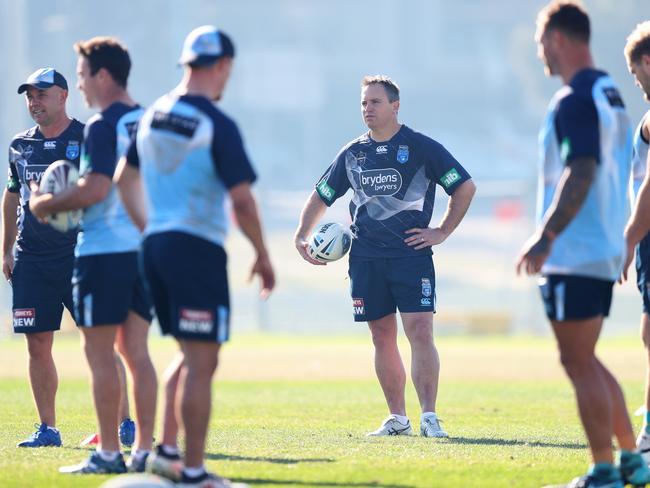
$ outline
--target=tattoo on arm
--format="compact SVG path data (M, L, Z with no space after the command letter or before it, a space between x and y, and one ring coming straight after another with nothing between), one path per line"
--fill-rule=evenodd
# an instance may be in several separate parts
M556 235L563 231L576 215L585 201L594 179L597 165L596 160L592 158L577 158L566 168L556 192L555 200L547 215L548 215L544 229Z

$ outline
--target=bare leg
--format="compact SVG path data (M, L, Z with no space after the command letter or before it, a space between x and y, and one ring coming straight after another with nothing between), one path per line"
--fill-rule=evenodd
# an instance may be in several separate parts
M614 378L595 356L595 347L603 322L603 317L599 316L591 319L575 321L552 321L553 329L557 339L562 364L573 385L578 405L579 412L591 450L594 463L613 463L612 444L612 437L615 430L621 448L630 449L630 440L634 439L620 387Z
M391 314L377 320L368 322L370 329L375 349L375 370L386 400L390 413L400 415L406 415L405 404L405 389L406 375L397 344L397 323L395 314Z
M401 313L405 333L410 343L412 354L411 376L416 389L421 407L423 412L435 412L440 370L439 356L433 340L433 312L422 312L418 313Z
M104 325L87 328L82 326L83 346L92 377L93 396L99 425L100 443L99 448L108 451L119 451L118 430L118 415L120 388L115 359L114 346L115 337L118 327L117 325Z
M56 427L55 402L56 394L58 387L58 377L55 363L52 356L53 331L25 334L29 355L29 374L31 387L34 399L41 423L44 423L52 427Z
M643 341L646 352L647 359L646 366L646 373L645 396L645 403L646 411L650 411L650 317L647 313L643 313L641 317L641 337ZM645 426L645 420L644 423Z
M613 432L621 449L630 450L634 450L636 447L632 424L628 414L624 396L622 391L617 381L601 362L597 359L603 377L607 385L612 405L612 422Z
M130 411L128 393L128 387L126 370L120 354L116 351L115 357L116 363L116 367L120 384L119 417L120 421L130 417Z
M181 399L180 407L186 439L185 462L185 468L197 468L203 465L204 459L205 441L210 418L212 394L212 378L218 363L220 344L194 341L179 340L185 359L181 370L179 382Z
M117 336L120 352L122 350L133 381L133 387L136 423L137 427L134 448L149 451L152 447L155 418L157 387L157 380L155 371L149 355L147 342L149 329L149 323L137 314L130 311L124 324L120 329Z
M165 394L163 398L163 403L162 436L161 443L168 446L177 446L177 441L179 426L175 407L178 388L179 378L184 359L182 352L179 352L167 368L163 374L163 382L165 386Z

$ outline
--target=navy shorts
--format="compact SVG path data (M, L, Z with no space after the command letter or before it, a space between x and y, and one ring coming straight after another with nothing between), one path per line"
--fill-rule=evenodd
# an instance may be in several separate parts
M164 232L147 236L143 244L143 261L145 274L156 312L163 334L169 334L178 339L208 342L225 343L229 337L229 324L230 306L226 264L227 258L224 248L204 239L181 232Z
M349 273L354 317L355 322L373 321L396 312L396 308L403 313L426 312L435 312L435 273L431 254L410 257L398 258L381 258L369 259L350 257L348 275Z
M558 275L550 274L540 278L539 285L548 320L557 321L585 320L599 316L608 317L611 305L614 281L605 280L573 275Z
M75 318L79 326L88 327L103 325L114 325L124 323L130 310L150 322L152 318L151 309L151 301L149 297L140 271L137 252L122 252L82 256L76 257L73 276L73 287L74 309Z
M650 233L641 240L636 249L636 260L637 282L638 289L641 293L643 302L643 313L650 314Z
M72 288L71 281L74 257L70 255L56 260L38 261L26 261L20 258L16 260L12 276L12 285L13 297L12 301L13 321L13 328L15 333L33 333L59 330L64 306L72 313Z

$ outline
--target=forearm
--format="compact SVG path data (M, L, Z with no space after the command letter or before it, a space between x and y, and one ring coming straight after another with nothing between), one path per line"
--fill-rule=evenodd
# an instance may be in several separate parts
M256 203L252 195L251 198L244 201L233 202L233 209L238 223L241 230L251 243L255 250L258 256L263 256L267 255L267 250L264 241L262 228Z
M112 179L104 174L93 172L82 178L76 184L71 186L56 194L33 192L30 199L30 208L35 215L41 218L47 215L72 210L84 209L106 198L112 187Z
M572 162L571 166L567 167L557 188L555 200L547 212L544 220L542 233L552 240L565 229L577 214L582 207L594 180L596 168L596 160L588 158L581 158Z
M9 192L5 189L3 194L2 205L2 212L3 230L2 243L3 255L6 255L12 251L17 235L17 212L19 204L19 198L18 194Z
M119 161L116 171L114 181L118 189L121 199L130 218L142 233L145 227L147 219L146 208L143 197L143 190L140 173L138 169L127 164L124 158Z
M640 188L632 215L626 227L625 233L628 244L634 246L639 243L650 230L650 174L647 173Z
M327 205L323 202L315 191L313 191L305 204L300 216L299 226L298 227L295 235L300 238L305 239L309 233L325 213L327 209Z
M446 211L438 227L448 236L456 229L465 216L476 191L476 187L472 180L468 180L458 187L449 200Z

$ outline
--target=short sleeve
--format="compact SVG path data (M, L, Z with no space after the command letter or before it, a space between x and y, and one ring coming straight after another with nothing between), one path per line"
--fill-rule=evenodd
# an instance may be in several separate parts
M138 131L136 126L133 131L131 141L128 148L126 152L126 161L128 165L138 169L140 164L139 160L139 156L137 148L137 133Z
M212 153L216 171L218 175L228 190L240 183L245 182L253 183L256 179L256 174L252 166L245 150L242 138L236 124L230 119L225 117L215 120L215 133L213 138Z
M318 181L315 188L317 193L323 202L329 207L339 198L344 195L351 186L347 175L346 166L346 155L349 149L347 146L342 149L328 168Z
M115 129L103 120L98 120L87 126L87 133L84 142L85 171L88 172L103 174L112 179L116 165L116 146L117 138Z
M21 186L16 164L17 151L11 146L9 148L9 158L8 177L6 187L7 191L11 193L19 193Z
M555 123L557 138L560 145L560 155L566 166L574 160L578 158L594 158L596 162L600 162L600 139L598 115L593 99L571 93L560 102L556 115Z
M464 168L444 146L437 142L429 139L426 144L427 158L426 157L427 164L426 169L428 177L441 186L448 195L453 194L456 189L463 183L471 178L470 174Z

